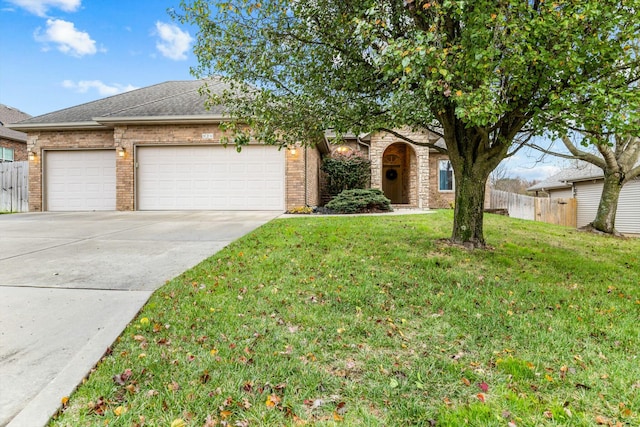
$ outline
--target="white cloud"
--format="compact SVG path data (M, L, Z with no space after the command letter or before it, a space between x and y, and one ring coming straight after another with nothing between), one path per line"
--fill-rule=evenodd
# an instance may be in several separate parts
M106 84L99 80L84 80L76 82L69 80L64 80L62 83L63 87L73 90L80 93L86 93L90 90L96 90L100 96L109 96L137 89L137 87L130 85L124 85L115 83L110 85Z
M561 167L557 165L547 165L541 164L533 167L517 166L509 170L511 176L516 177L520 177L530 181L535 180L541 181L550 177L561 171Z
M74 56L92 55L97 52L96 43L87 32L76 29L74 23L58 19L48 19L46 23L46 30L42 34L40 28L37 29L34 36L37 41L45 43L55 43L61 52Z
M25 9L33 14L44 17L50 8L57 8L67 12L74 12L81 6L81 0L8 0L8 2Z
M173 60L183 60L187 59L187 53L193 40L189 33L181 30L178 26L157 21L156 26L157 34L160 39L156 44L157 49L161 52L162 55Z

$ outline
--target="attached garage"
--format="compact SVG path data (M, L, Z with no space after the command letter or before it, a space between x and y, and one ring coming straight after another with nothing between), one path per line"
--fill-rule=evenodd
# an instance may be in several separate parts
M244 147L239 153L233 147L215 146L141 146L136 149L137 167L137 210L285 210L284 186L285 182L285 151L272 146L257 145Z
M283 211L302 206L314 206L320 203L320 169L322 156L329 153L328 140L322 139L307 147L293 146L279 150L277 146L265 145L256 140L247 124L238 122L229 128L232 119L223 105L208 106L200 90L205 85L211 94L222 94L231 87L220 78L213 77L205 80L165 82L25 120L11 127L28 133L29 171L29 211L108 210L126 211L139 210L257 210ZM251 143L238 152L233 144L234 130L250 136Z
M74 150L72 151L44 151L44 171L45 210L52 211L103 211L116 210L116 157L115 150Z

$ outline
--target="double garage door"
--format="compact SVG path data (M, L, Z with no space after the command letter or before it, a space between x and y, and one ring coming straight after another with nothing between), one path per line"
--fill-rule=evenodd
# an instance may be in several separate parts
M159 146L155 147L138 147L136 154L136 205L138 210L284 210L284 153L271 146L245 146L240 153L233 149L220 146ZM79 150L75 151L52 151L47 153L45 167L46 209L52 211L79 210L115 210L116 168L116 154L114 150Z

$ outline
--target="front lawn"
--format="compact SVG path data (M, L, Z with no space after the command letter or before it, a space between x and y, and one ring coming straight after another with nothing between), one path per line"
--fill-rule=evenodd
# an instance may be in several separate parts
M403 426L552 426L640 426L640 239L624 240L596 236L560 227L490 215L485 216L485 234L492 251L469 251L446 243L453 222L450 210L426 215L359 217L304 217L272 221L159 289L86 381L69 399L63 412L51 421L52 426L269 426L294 425Z

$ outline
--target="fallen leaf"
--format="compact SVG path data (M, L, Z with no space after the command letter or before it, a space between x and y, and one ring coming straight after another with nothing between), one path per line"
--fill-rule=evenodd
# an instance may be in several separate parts
M171 422L170 427L185 427L186 425L185 421L181 419L175 419Z
M485 395L483 393L479 393L478 392L477 397L480 401L484 403L485 401Z
M487 383L483 381L484 382L479 383L478 385L481 390L486 393L488 391L489 387Z
M345 402L339 402L336 408L336 413L339 415L344 415L346 412L347 411Z
M118 406L113 410L114 414L118 417L120 416L125 412L126 412L123 406Z
M278 405L280 403L281 399L280 397L274 394L272 394L268 396L266 401L265 403L267 407L274 407Z
M463 377L461 380L466 386L470 386L471 384L471 383L467 378Z
M218 425L218 421L213 419L210 414L206 416L205 423L203 426L204 427L214 427Z
M126 369L123 373L119 374L113 376L113 380L116 384L121 385L125 385L126 383L132 375L132 370L130 369Z
M228 410L224 410L220 412L220 416L223 420L227 418L232 415L232 412Z
M608 418L599 415L595 417L596 424L601 425L610 425L610 422Z
M69 397L68 396L65 396L61 399L61 403L63 407L66 407L68 403L69 399Z

